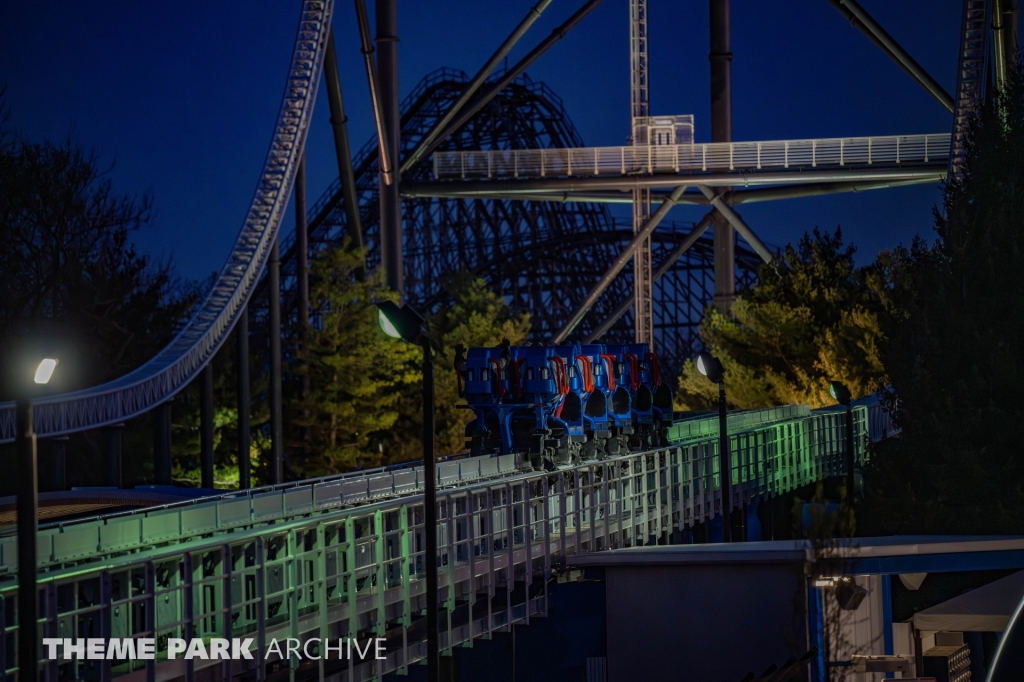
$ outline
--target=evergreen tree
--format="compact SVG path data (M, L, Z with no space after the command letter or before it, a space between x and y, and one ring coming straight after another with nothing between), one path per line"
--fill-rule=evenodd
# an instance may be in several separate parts
M1019 63L1011 68L997 107L985 110L973 125L963 177L953 179L944 187L944 211L936 214L937 241L931 246L920 239L895 254L895 313L884 325L889 340L882 354L891 379L890 405L902 430L901 438L881 449L869 478L873 497L862 513L872 532L1024 532L1024 458L1021 454L1020 426L1024 421L1024 288L1024 106L1024 80Z
M300 476L309 477L334 473L362 466L377 466L385 460L384 447L399 416L398 406L404 392L420 382L421 351L417 346L384 335L379 325L376 302L398 298L384 286L379 271L361 281L354 276L362 262L358 254L345 247L322 249L311 261L310 299L316 320L307 332L303 361L296 364L297 374L309 373L310 394L292 399L293 424L302 432L308 431L309 438L289 464Z
M879 353L881 334L879 316L883 309L884 273L880 267L856 268L854 262L855 246L844 244L838 227L834 234L817 230L805 235L796 246L788 245L784 253L785 265L761 265L758 284L736 298L731 315L723 315L713 308L708 309L701 327L702 340L725 366L727 395L733 408L750 409L801 402L816 407L835 403L829 396L829 381L842 380L856 396L871 393L885 380ZM710 409L717 404L717 388L698 372L692 359L684 364L676 397L677 410Z

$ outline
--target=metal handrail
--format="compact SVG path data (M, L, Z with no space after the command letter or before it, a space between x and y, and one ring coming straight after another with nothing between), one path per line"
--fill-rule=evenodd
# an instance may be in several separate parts
M206 299L177 336L152 359L137 369L108 383L88 389L33 400L35 432L41 436L56 436L118 423L139 415L172 397L190 382L227 339L253 291L279 231L312 115L334 0L304 0L284 93L270 146L254 196L233 249ZM0 444L15 438L14 403L0 403Z
M808 167L839 167L933 163L943 165L949 159L950 133L936 134L858 137L665 145L547 149L454 151L434 152L433 170L435 179L452 179L570 177L692 172L711 172Z

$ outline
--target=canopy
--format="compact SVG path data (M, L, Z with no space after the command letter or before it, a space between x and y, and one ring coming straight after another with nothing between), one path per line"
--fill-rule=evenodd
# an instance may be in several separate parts
M915 629L923 631L989 631L1000 632L1004 631L1015 609L1024 597L1024 570L1016 573L927 609L921 611L914 615L913 622Z

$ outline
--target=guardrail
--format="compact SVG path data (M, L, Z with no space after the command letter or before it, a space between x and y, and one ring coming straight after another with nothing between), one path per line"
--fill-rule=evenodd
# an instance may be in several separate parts
M49 678L152 679L192 674L204 667L223 666L222 678L255 668L256 679L265 679L266 667L247 661L167 660L167 637L254 637L262 661L270 638L346 636L361 640L373 636L387 639L386 660L317 662L323 673L347 672L347 680L366 680L403 668L425 656L422 623L425 563L421 468L408 467L356 476L55 526L41 530L39 557L44 637L73 637L84 631L112 637L155 638L157 654L153 661L42 661ZM441 592L448 617L440 639L446 649L547 612L547 580L567 554L652 543L722 512L717 453L717 417L700 415L671 427L681 443L551 472L515 472L513 459L467 458L443 462L439 470L438 537ZM789 407L730 415L732 506L774 496L844 471L845 410ZM16 600L16 537L0 538L0 619L9 637L18 631L11 618ZM864 462L869 432L867 405L854 408L858 459ZM11 648L0 647L0 672L5 677L17 671Z
M905 164L935 163L941 165L948 162L950 151L950 133L939 134L859 137L671 145L476 151L442 151L433 153L433 170L435 179L529 178L725 171L820 167L825 168L879 165L897 166Z

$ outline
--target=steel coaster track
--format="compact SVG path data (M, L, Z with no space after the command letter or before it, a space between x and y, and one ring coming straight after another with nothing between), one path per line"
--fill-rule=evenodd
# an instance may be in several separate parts
M44 661L48 679L76 679L98 673L100 679L150 680L193 675L201 667L222 666L222 680L245 672L245 662L166 660L166 637L254 637L260 661L271 637L386 637L385 661L313 663L302 675L344 674L346 680L367 680L407 666L424 657L422 610L424 572L422 494L416 492L319 509L315 495L291 499L291 513L280 508L302 485L278 493L279 513L240 521L222 501L216 527L201 527L202 504L150 512L75 523L42 532L39 583L44 602L42 628L46 638L89 630L113 637L157 638L157 661ZM438 558L446 624L442 626L441 646L446 649L547 613L547 584L568 555L658 542L721 511L715 417L698 417L673 426L674 445L548 472L509 472L484 480L453 481L439 491ZM843 471L845 408L810 411L803 405L731 415L733 505L774 496ZM890 428L877 403L862 402L853 409L859 460L866 458L865 440L887 436ZM160 525L150 525L144 546L132 541L150 520L173 518L189 533L159 535ZM16 574L0 578L0 622L13 623L5 616L17 589ZM0 678L16 673L16 663L0 646ZM3 565L12 569L13 537L2 544ZM262 492L244 498L249 512L256 512ZM257 665L256 680L265 679L266 668ZM10 623L3 632L12 636L18 627Z
M225 342L255 288L279 232L312 116L334 0L304 0L285 89L267 156L253 198L235 244L210 293L178 335L152 359L134 371L98 387L33 400L35 433L40 436L52 437L124 422L166 401L185 388ZM15 438L14 402L0 404L0 443L10 442Z

